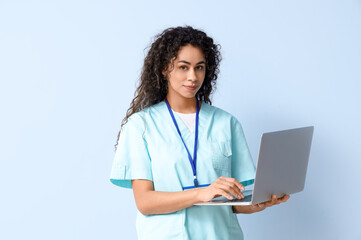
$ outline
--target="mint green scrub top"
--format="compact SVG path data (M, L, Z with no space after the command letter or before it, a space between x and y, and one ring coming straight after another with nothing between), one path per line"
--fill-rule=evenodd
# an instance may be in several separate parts
M182 191L184 187L194 186L192 169L185 149L167 108L166 103L162 101L132 115L121 131L112 167L110 181L117 186L128 188L132 188L131 179L145 179L153 181L155 191L167 191L171 192ZM235 178L245 186L254 183L255 169L241 125L235 117L223 110L202 102L199 117L197 159L196 168L199 185L210 184L221 176ZM174 239L178 240L228 240L243 239L243 233L231 206L192 206L182 210L168 214L151 215L145 216L137 211L136 227L139 240L151 239L164 240ZM190 131L176 113L175 116L176 120L183 138L191 155L193 155L194 137L194 131Z

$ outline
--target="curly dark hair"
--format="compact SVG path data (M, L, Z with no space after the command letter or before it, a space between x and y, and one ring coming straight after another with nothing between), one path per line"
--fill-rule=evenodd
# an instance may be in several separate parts
M145 59L140 78L140 82L126 115L122 122L115 148L116 149L118 143L121 130L123 126L131 115L145 108L158 103L164 100L168 92L168 83L167 76L162 75L164 71L167 71L172 59L176 58L181 47L189 44L195 47L199 47L203 52L206 62L206 70L204 82L199 90L196 94L196 98L212 105L210 97L211 93L216 89L216 82L219 72L219 67L221 59L220 48L220 44L215 44L212 38L206 35L206 33L190 26L183 27L167 28L161 33L155 36L155 41L152 43Z

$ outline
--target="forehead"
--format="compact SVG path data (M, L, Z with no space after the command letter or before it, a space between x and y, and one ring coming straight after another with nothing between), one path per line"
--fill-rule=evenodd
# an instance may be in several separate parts
M181 60L185 60L192 63L192 62L197 63L201 61L204 61L205 59L204 55L202 51L199 47L197 47L190 45L185 45L187 46L183 46L179 49L178 54L176 60L177 61Z

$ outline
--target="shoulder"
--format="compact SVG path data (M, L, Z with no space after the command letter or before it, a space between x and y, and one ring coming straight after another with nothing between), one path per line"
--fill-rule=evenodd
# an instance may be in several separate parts
M240 124L237 118L230 113L218 107L203 102L206 112L217 122L228 123L232 125L235 125Z
M154 119L161 118L164 113L164 108L163 104L165 104L164 102L160 102L158 103L153 105L145 108L138 112L134 113L128 118L126 123L125 123L124 127L128 128L135 127L142 129L145 129L147 124L154 121Z

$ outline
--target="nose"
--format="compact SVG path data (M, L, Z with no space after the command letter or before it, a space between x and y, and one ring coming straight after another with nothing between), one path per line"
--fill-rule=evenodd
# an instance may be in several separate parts
M188 72L187 79L189 81L193 81L191 82L197 81L197 76L195 71L192 67Z

